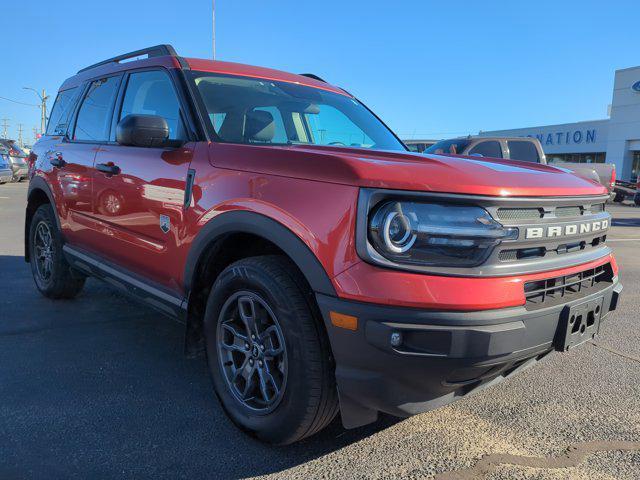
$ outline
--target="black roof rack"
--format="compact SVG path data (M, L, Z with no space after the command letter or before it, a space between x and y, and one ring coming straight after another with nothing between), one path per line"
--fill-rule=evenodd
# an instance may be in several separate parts
M301 73L299 75L314 79L324 83L328 83L325 80L318 76L314 74L310 73Z
M117 63L121 61L145 55L149 57L170 56L178 57L178 56L175 50L171 45L165 44L161 44L131 52L108 59L94 64L80 70L76 73L79 73L104 65L112 63Z

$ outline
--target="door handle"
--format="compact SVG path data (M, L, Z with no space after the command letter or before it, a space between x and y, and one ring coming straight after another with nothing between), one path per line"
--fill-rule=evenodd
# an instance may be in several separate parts
M64 160L61 152L56 152L54 156L54 157L49 159L51 164L52 165L56 167L61 168L65 166L66 164L65 160Z
M97 164L96 167L97 170L104 173L108 176L116 175L120 173L120 168L114 164L110 162L109 163L105 163Z

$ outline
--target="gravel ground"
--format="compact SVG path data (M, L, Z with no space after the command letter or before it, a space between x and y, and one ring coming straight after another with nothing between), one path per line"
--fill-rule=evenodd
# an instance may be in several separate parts
M100 282L89 280L83 293L73 302L49 302L35 291L27 264L23 263L23 217L26 185L0 185L0 446L0 479L29 478L307 478L572 479L640 479L640 254L640 209L628 205L611 207L615 220L609 239L616 253L625 289L619 310L610 317L596 343L551 357L512 379L452 405L402 421L385 416L375 425L345 432L337 421L318 436L286 448L268 448L242 435L227 420L213 394L203 359L189 360L182 355L183 327L121 296Z

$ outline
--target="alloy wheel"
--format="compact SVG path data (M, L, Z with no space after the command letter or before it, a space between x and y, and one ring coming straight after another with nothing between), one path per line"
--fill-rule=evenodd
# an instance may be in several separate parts
M36 228L34 239L34 247L36 266L38 274L42 281L47 282L50 280L53 270L53 240L51 231L48 224L44 221L40 221Z
M227 386L237 400L246 407L262 414L269 413L278 405L285 391L287 375L287 353L283 333L274 313L265 300L255 293L246 291L241 291L233 294L223 305L218 321L217 336L216 340L220 365Z

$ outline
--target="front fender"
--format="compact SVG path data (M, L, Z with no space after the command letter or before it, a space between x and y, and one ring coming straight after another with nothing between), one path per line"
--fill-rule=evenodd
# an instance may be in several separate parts
M260 213L244 210L228 210L217 214L208 220L200 229L192 244L187 259L184 272L185 292L188 296L193 285L199 262L208 247L228 233L245 233L257 235L271 242L287 253L298 267L314 291L328 295L335 296L336 292L329 276L318 259L304 241L290 229L273 219Z
M25 212L25 229L24 233L25 261L30 262L29 237L30 225L34 210L32 206L32 202L36 191L41 191L46 195L54 213L54 217L56 222L56 226L59 232L62 232L61 225L53 194L50 187L44 178L40 176L33 176L30 181L27 196L27 206Z

